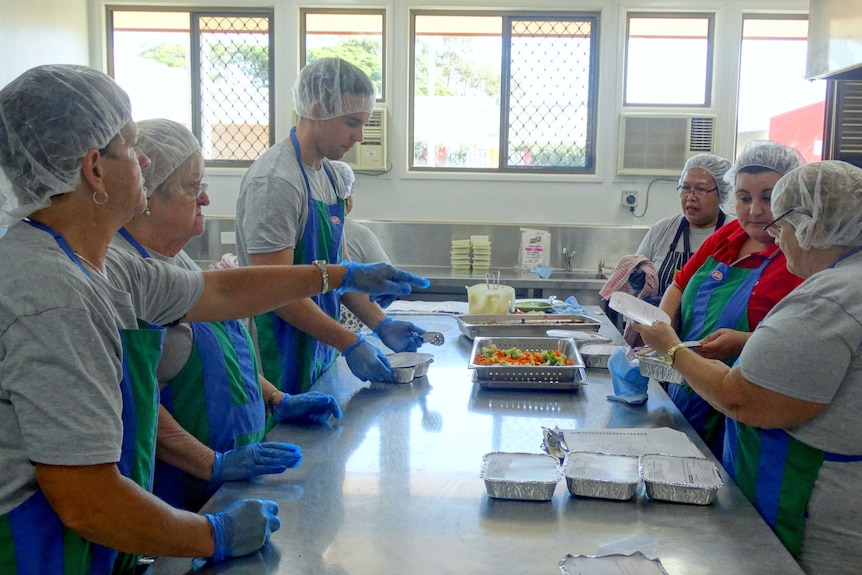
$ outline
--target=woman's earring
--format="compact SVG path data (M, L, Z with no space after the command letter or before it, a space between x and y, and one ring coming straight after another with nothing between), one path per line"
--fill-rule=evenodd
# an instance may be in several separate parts
M151 215L151 211L148 205L147 207L144 213L145 213L146 216L150 216Z

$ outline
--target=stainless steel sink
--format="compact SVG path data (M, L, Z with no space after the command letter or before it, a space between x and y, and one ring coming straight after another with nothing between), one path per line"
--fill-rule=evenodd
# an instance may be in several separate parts
M606 280L608 276L595 272L597 271L581 270L574 270L572 271L554 271L552 275L544 281L550 281L557 280L555 281L566 280L574 281L581 280Z

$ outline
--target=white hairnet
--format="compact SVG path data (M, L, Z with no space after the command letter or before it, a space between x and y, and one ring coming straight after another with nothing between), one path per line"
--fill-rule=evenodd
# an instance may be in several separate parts
M726 202L732 189L732 185L724 180L724 175L731 167L731 162L724 158L709 154L696 154L687 160L682 170L680 180L680 184L685 173L692 168L700 168L705 170L714 178L718 193L721 202Z
M109 76L91 68L75 65L46 65L31 68L0 90L0 204L0 225L11 223L49 205L52 196L73 191L80 182L82 160L88 149L103 149L131 119L131 108L128 96Z
M346 187L346 193L344 197L345 199L351 195L353 186L355 182L355 175L350 165L342 161L330 160L329 162L331 166L339 175Z
M802 249L825 248L833 246L862 246L862 169L846 162L829 160L798 167L781 178L774 187L771 201L773 214L779 215L793 208L801 214L798 218L787 218L796 228L795 234Z
M325 120L349 114L364 112L369 114L373 111L376 99L374 84L365 72L356 66L340 58L321 58L310 63L301 70L293 89L295 107L299 117L315 120Z
M771 170L783 175L805 162L800 153L794 148L769 140L754 140L747 143L732 166L725 174L724 178L731 186L735 186L736 174L748 168L761 168Z
M171 174L196 152L200 150L200 144L193 134L184 126L169 119L151 119L136 123L139 129L138 140L139 147L150 158L150 165L142 171L148 196L152 194Z

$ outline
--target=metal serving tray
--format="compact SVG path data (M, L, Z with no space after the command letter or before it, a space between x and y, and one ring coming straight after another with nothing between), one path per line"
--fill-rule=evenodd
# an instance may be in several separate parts
M463 315L456 318L459 328L464 335L470 339L482 336L506 336L510 337L535 336L545 336L548 329L580 330L597 332L601 326L601 321L585 315L547 314L543 315L533 314L503 314L501 315Z
M583 385L586 381L585 366L574 340L570 338L530 337L475 337L468 368L474 370L474 379L481 387L501 389L544 390L573 390ZM474 359L482 349L494 345L502 349L516 347L526 351L538 352L557 349L568 357L573 365L561 366L507 366L501 365L489 366L477 364Z

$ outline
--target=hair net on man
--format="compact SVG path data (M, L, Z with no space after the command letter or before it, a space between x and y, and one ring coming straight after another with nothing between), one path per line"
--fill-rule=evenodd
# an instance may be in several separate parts
M201 147L195 136L183 125L168 119L152 119L138 122L138 144L141 149L150 159L150 165L142 170L148 195L152 194L169 176L196 152L200 151Z
M373 111L376 99L375 88L373 83L366 73L356 66L340 58L321 58L310 63L301 70L293 89L295 107L299 117L315 120L326 120L344 115L363 112L369 114Z
M342 161L330 160L330 164L335 171L340 177L346 188L346 193L344 197L345 199L351 195L353 186L355 182L355 175L353 170L350 165Z
M713 178L718 189L718 193L721 203L727 200L732 189L732 185L724 180L724 175L731 167L731 162L724 158L709 154L696 154L688 159L685 164L681 173L680 184L682 183L682 179L688 170L692 168L700 168L708 172Z
M779 180L773 190L771 201L773 214L782 214L793 208L793 212L784 217L795 226L795 234L802 249L825 248L833 246L862 246L862 169L842 161L830 160L805 165L794 169Z
M9 224L49 205L52 196L73 191L80 182L83 157L90 148L103 149L131 119L131 108L128 96L110 77L94 69L77 65L44 65L27 70L0 91L0 213L0 225Z
M725 174L724 178L731 186L735 186L736 174L748 168L761 168L771 170L783 175L805 162L800 153L794 148L769 140L754 140L747 143L731 167Z

